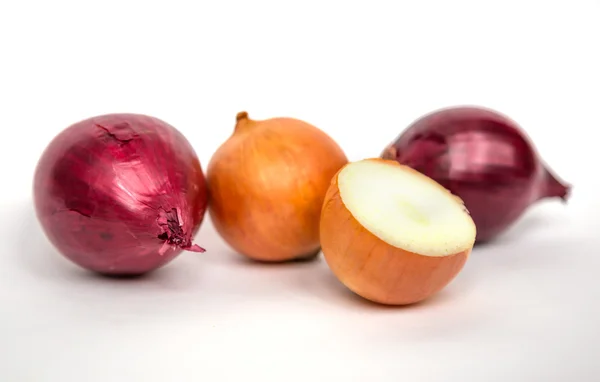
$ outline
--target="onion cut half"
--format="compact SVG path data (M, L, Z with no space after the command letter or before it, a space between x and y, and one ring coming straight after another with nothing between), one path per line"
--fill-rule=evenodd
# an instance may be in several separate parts
M381 304L396 305L412 304L423 300L438 292L451 282L463 268L475 242L476 227L461 199L454 195L430 178L407 166L401 165L396 161L372 158L347 164L334 176L325 198L320 224L320 237L324 256L333 273L346 287L364 298Z

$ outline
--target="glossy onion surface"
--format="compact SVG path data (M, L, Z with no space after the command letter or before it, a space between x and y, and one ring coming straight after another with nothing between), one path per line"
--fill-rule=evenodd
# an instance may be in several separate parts
M396 159L399 163L407 165L432 178L463 200L477 226L477 242L489 241L502 233L519 218L531 204L543 198L556 197L566 199L570 187L557 179L539 157L529 139L515 122L492 110L475 107L455 107L436 111L417 120L389 145L381 156L386 159Z
M132 114L113 114L94 117L77 123L64 130L52 140L39 161L34 178L34 199L37 216L45 233L53 245L67 258L82 267L99 273L115 275L135 275L148 272L166 264L184 250L204 251L192 243L192 237L198 231L204 216L207 203L207 187L199 161L191 145L181 133L165 122L148 116Z

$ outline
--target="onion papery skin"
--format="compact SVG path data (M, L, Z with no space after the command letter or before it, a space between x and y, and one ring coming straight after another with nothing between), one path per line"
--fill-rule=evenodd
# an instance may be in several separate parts
M381 158L394 160L411 167L433 179L463 200L477 227L477 243L484 243L495 239L513 225L533 203L544 199L557 197L566 202L571 187L558 178L542 160L532 142L517 123L501 113L486 108L474 106L459 106L437 110L418 119L407 127L382 153Z
M47 237L61 254L83 268L106 275L133 276L150 272L168 263L184 250L203 252L202 248L192 244L192 238L199 231L207 206L207 186L198 157L187 139L175 128L163 121L149 116L137 114L108 114L87 119L69 126L52 140L40 158L34 176L34 202L37 216Z
M280 117L263 120L251 120L246 112L239 112L236 118L237 122L233 134L215 152L207 168L207 176L210 198L209 213L218 233L236 252L253 260L264 262L281 262L314 258L320 252L319 223L322 204L332 176L348 161L345 154L335 141L318 128L298 119Z

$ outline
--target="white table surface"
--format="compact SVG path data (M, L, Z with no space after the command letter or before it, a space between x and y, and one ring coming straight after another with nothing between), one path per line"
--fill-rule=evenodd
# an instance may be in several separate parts
M114 280L92 276L58 257L37 228L30 206L20 205L7 208L16 219L1 227L11 242L4 241L0 271L0 295L4 308L0 320L2 331L0 375L6 376L6 381L120 381L255 380L399 380L401 376L413 381L563 381L568 379L591 382L598 373L600 298L597 274L600 264L594 230L568 229L583 221L549 205L544 210L555 210L552 217L539 212L530 214L501 242L477 249L458 278L439 295L422 304L403 308L390 308L368 303L347 291L330 273L322 257L310 263L266 266L249 262L230 252L207 223L197 241L210 250L204 254L186 254L159 271L139 280Z
M600 256L597 139L600 59L597 54L600 8L595 2L465 2L365 2L362 6L306 1L296 3L232 2L196 3L91 2L41 1L34 5L24 1L0 4L0 105L0 157L3 169L0 208L0 382L243 381L394 381L555 382L600 380ZM469 102L502 110L522 124L544 158L560 176L575 186L569 203L548 200L532 207L512 229L492 244L476 248L463 271L443 292L423 304L402 308L388 308L368 303L347 291L331 274L321 256L313 262L266 266L246 261L226 247L207 218L196 241L209 250L204 254L186 253L156 272L137 280L113 280L92 276L61 257L46 241L33 214L30 183L37 159L52 137L67 125L93 115L121 111L149 113L178 127L194 145L205 168L214 149L231 134L235 114L244 109L257 119L281 115L298 117L321 127L340 143L352 161L376 154L412 120L435 108Z

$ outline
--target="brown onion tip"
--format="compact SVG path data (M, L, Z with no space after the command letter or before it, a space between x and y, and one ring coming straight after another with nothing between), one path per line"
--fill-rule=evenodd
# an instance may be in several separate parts
M236 114L236 124L234 129L234 133L236 133L245 130L251 121L248 116L248 112L244 111L242 111Z
M391 145L385 149L385 150L382 156L382 159L395 160L397 155L397 151L395 147Z
M240 122L238 121L242 120L248 119L248 112L244 111L240 111L242 112L237 113L236 118L236 122Z

